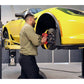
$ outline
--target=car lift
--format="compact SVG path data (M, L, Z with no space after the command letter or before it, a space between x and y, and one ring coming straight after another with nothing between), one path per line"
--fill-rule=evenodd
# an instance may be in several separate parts
M20 49L20 45L8 45L9 55L9 64L7 65L12 66L16 66L16 51ZM17 47L16 48L16 46L17 46Z

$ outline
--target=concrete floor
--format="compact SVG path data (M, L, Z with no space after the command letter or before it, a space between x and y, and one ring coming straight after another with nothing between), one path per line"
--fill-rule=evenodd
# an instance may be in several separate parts
M41 71L42 72L46 75L47 79L83 79L78 76L81 76L82 72L81 74L81 63L59 63L61 64L56 63L52 64L54 63L38 63L38 65ZM16 66L8 66L8 64L2 64L2 79L17 79L20 74L20 67L18 63Z

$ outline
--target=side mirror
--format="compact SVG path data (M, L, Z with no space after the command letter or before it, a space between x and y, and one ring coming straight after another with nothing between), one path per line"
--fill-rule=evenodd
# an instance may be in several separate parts
M17 13L16 12L15 17L20 17L24 18L24 14L22 13Z

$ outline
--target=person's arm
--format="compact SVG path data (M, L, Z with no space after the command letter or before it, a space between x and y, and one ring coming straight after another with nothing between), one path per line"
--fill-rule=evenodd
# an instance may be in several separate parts
M38 46L41 45L41 41L42 37L40 35L36 34L33 28L31 27L27 28L25 28L25 33L29 40L31 41L34 46Z

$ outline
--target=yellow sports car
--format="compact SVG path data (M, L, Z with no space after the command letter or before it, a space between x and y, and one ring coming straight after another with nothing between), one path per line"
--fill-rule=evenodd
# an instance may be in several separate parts
M37 9L33 9L32 8L31 13L33 13L35 17L36 24L34 28L35 32L40 35L44 34L42 33L47 33L48 37L47 41L43 46L42 44L42 48L47 49L53 50L53 49L57 48L61 49L59 48L66 48L64 49L68 48L72 49L75 48L84 47L84 12L79 10L69 9L70 8L65 8L53 7L55 8L51 8L44 10ZM28 10L25 11L19 14L15 14L17 15L15 16L19 18L16 20L9 21L6 25L3 26L3 33L4 43L5 49L20 49L20 40L19 42L20 37L19 34L21 30L24 25L25 22L23 18L27 14Z

